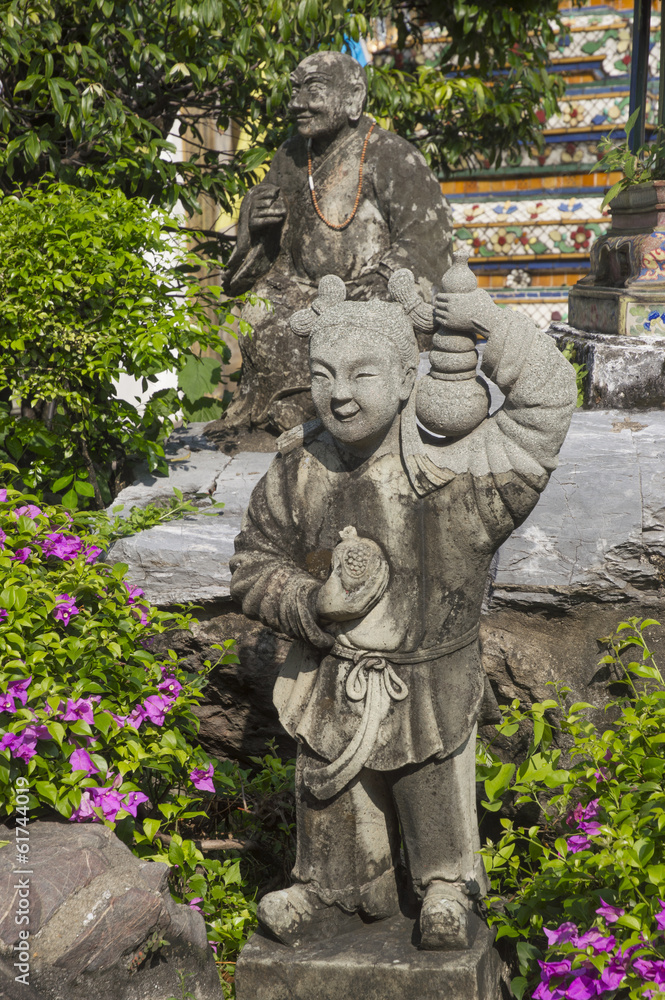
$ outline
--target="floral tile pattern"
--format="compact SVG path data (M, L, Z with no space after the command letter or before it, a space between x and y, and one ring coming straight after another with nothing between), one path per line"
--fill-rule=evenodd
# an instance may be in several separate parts
M556 222L580 220L602 223L609 222L609 214L607 210L601 211L602 196L575 196L571 197L554 194L535 199L487 199L474 203L470 197L466 197L463 201L451 200L455 226L474 226L490 224L523 223L530 225L546 222Z

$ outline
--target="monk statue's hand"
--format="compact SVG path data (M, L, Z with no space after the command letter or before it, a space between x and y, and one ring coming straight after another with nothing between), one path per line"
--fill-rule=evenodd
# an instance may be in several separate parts
M272 184L264 182L255 187L250 193L251 201L249 219L249 226L251 230L255 230L283 223L286 216L286 205L281 195L280 188Z
M473 291L450 293L440 293L436 296L434 305L435 319L446 332L464 334L478 333L486 335L490 331L492 320L499 309L484 289L477 288Z
M341 622L363 617L377 604L386 589L390 574L388 563L379 545L368 538L359 537L352 526L347 526L340 534L342 540L333 551L331 570L329 578L319 591L317 598L317 612L320 618L329 621Z

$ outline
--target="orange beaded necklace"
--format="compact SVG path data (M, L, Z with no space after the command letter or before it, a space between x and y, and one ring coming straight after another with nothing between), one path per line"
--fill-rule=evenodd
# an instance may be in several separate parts
M334 230L342 230L349 226L356 214L359 206L363 182L363 172L367 149L369 139L377 123L373 123L370 128L364 140L360 161L358 186L354 205L350 214L341 224L335 224L326 219L319 206L315 192L312 172L311 137L308 141L308 181L314 208L319 218L330 228Z

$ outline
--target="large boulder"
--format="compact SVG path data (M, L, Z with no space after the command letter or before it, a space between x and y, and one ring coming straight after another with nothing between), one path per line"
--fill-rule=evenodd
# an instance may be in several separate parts
M18 866L15 860L15 831L0 826L0 839L10 842L0 853L0 995L15 1000L162 1000L182 994L179 971L186 976L187 989L199 1000L222 1000L223 993L201 914L172 900L167 884L168 865L140 860L106 827L94 824L77 825L59 821L37 820L28 824L30 866ZM29 925L15 923L15 914L26 907L21 898L29 900ZM22 939L20 932L28 926L28 963L20 963ZM24 970L14 964L29 965L28 980L15 980Z

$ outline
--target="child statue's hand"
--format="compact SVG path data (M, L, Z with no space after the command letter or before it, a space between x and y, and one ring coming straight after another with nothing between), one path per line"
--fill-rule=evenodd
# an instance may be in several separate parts
M348 525L340 534L342 540L333 551L330 576L319 592L317 600L317 610L320 617L326 620L340 622L363 617L377 604L386 589L389 578L389 566L379 545L370 539L358 537L356 529Z
M490 331L493 317L498 308L489 295L484 289L477 288L473 291L457 292L443 292L436 295L434 308L435 320L444 328L443 333L486 333Z

